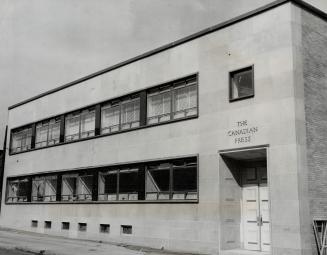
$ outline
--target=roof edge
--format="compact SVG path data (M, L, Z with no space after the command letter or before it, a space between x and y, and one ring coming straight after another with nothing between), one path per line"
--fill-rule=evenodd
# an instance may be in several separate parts
M47 91L8 107L8 110L10 110L45 96L59 91L75 85L93 78L103 74L114 70L124 66L151 56L161 52L172 48L198 38L219 30L237 23L272 9L289 2L291 2L304 9L326 20L327 20L327 14L315 7L307 3L302 0L277 0L268 4L238 16L210 27L180 39L162 46L146 52L124 61L118 63L109 67L93 73L58 87Z

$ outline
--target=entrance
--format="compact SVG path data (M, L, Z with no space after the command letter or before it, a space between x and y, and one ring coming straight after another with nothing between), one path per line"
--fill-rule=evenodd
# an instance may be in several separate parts
M270 230L269 207L269 196L267 184L267 172L266 167L252 167L241 170L242 176L242 215L243 229L244 249L260 251L270 251Z
M238 254L242 254L247 250L262 252L262 254L270 254L271 247L270 236L270 223L269 192L267 168L267 148L253 148L240 150L220 152L219 174L220 199L220 210L221 216L220 227L221 233L220 246L221 251L227 250L232 251Z

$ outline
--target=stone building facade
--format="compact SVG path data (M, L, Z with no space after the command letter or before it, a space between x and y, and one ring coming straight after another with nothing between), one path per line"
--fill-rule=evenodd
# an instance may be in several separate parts
M172 250L210 254L241 254L252 250L263 254L313 254L315 247L313 242L312 219L326 215L326 149L327 115L326 14L300 1L275 1L261 8L111 67L10 107L8 124L10 137L8 136L0 224L3 226L63 236L128 243Z

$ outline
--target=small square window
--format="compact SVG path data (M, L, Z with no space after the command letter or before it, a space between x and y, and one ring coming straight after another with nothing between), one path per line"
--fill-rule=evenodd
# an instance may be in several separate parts
M45 221L44 224L44 228L49 229L51 229L51 226L52 222L50 221Z
M35 228L39 227L38 226L38 221L36 220L32 220L31 222L31 226Z
M244 68L230 73L230 101L231 101L248 98L254 96L254 77L253 66L245 68Z
M87 223L78 223L78 230L84 232L87 230Z
M100 224L100 233L109 233L110 229L110 225L108 224Z
M62 222L62 229L65 230L69 230L70 226L70 223L68 222Z
M130 225L121 225L121 233L124 234L128 234L128 235L132 234L132 226Z

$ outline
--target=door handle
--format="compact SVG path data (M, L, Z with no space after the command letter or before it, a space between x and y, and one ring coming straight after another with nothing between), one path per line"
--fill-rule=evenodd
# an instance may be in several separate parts
M260 214L257 218L257 224L258 226L262 226L263 224L262 214L261 216Z

